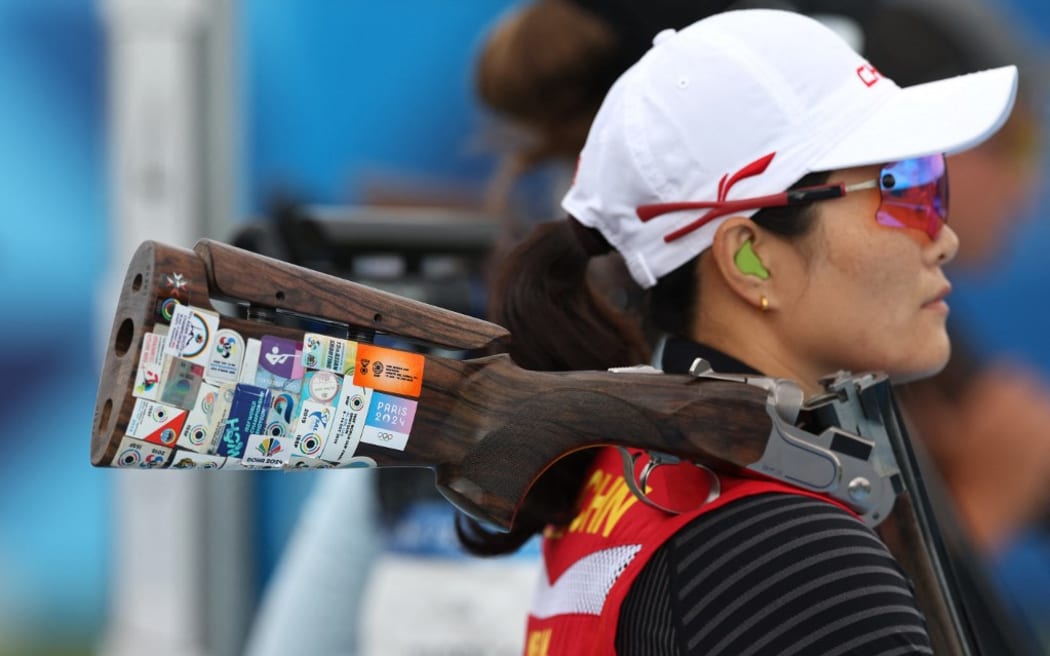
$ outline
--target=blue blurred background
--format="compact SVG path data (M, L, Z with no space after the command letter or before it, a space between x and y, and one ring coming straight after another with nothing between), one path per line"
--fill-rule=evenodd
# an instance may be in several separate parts
M107 35L103 4L93 0L0 0L0 275L4 388L0 409L8 422L0 437L6 456L0 459L0 654L93 653L106 620L110 561L112 473L89 466L88 448L101 346L109 320L95 315L104 270L125 265L112 260L107 135ZM470 87L470 68L481 31L513 1L507 0L365 2L322 0L288 2L244 0L235 9L239 64L235 92L243 115L237 124L235 223L262 214L274 189L290 190L312 203L353 204L382 188L458 190L480 196L495 160L481 145L486 123ZM1015 352L1050 376L1046 259L1050 246L1050 221L1032 220L1016 235L1014 256L990 276L958 285L952 309L978 329L977 338L990 350ZM273 511L258 524L259 586L272 568L312 479L307 473L258 484ZM1044 0L999 0L1046 44L1050 44L1050 5ZM1039 211L1048 206L1045 190Z

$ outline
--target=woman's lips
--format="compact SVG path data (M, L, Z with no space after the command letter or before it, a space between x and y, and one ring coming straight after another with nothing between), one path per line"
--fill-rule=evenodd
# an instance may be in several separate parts
M934 309L948 311L948 306L945 300L951 291L951 286L947 285L935 296L925 302L922 306L925 309Z

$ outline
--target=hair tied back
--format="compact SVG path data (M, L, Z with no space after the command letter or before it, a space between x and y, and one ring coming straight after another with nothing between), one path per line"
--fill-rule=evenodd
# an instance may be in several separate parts
M573 217L569 215L568 219L576 239L588 256L593 257L607 254L613 250L611 245L599 230L585 226Z

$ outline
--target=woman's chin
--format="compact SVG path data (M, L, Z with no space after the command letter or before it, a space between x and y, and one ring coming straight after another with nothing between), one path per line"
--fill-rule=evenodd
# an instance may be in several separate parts
M908 368L889 373L892 384L903 384L931 377L939 373L944 369L948 362L950 357L950 347L945 347L943 356L928 358L926 362L918 364Z
M942 324L938 330L926 340L923 346L905 363L889 376L894 383L904 383L934 376L944 369L947 365L951 356L951 341L946 329Z

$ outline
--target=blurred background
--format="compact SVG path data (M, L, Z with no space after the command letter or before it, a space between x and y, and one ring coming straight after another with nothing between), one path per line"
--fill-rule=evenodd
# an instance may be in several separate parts
M290 474L121 472L90 467L88 449L98 374L125 265L137 244L146 238L188 247L200 236L232 241L293 261L339 273L478 316L484 316L484 259L505 230L491 203L491 186L507 144L517 138L482 108L472 85L473 66L483 35L502 14L521 2L506 0L364 2L359 0L0 0L0 278L5 391L0 409L9 422L0 439L8 455L0 461L0 654L243 653L258 610L313 489L324 484L318 471ZM1050 243L1050 185L1044 179L996 265L958 280L951 304L979 352L1006 354L1050 378L1050 308L1046 264ZM425 498L426 480L387 484L366 472L343 472L360 500L347 515L365 534L379 532L386 538L339 547L348 589L364 585L381 552L423 549L450 562L447 515L425 503L413 505L416 533L385 532L400 489ZM1037 582L1050 580L1050 530L1037 524L986 556L1008 604L1042 619L1042 630L1050 632L1050 606ZM563 170L540 171L520 180L502 212L551 217ZM1026 41L1050 49L1050 5L1044 0L988 0ZM307 632L320 631L317 608L272 611ZM358 609L347 599L342 611L350 627ZM516 653L518 635L492 653ZM1046 104L1038 103L1037 122L1047 125ZM51 386L38 395L27 390L36 384ZM371 653L423 653L376 648ZM447 533L428 543L427 532ZM384 569L390 586L400 579Z

